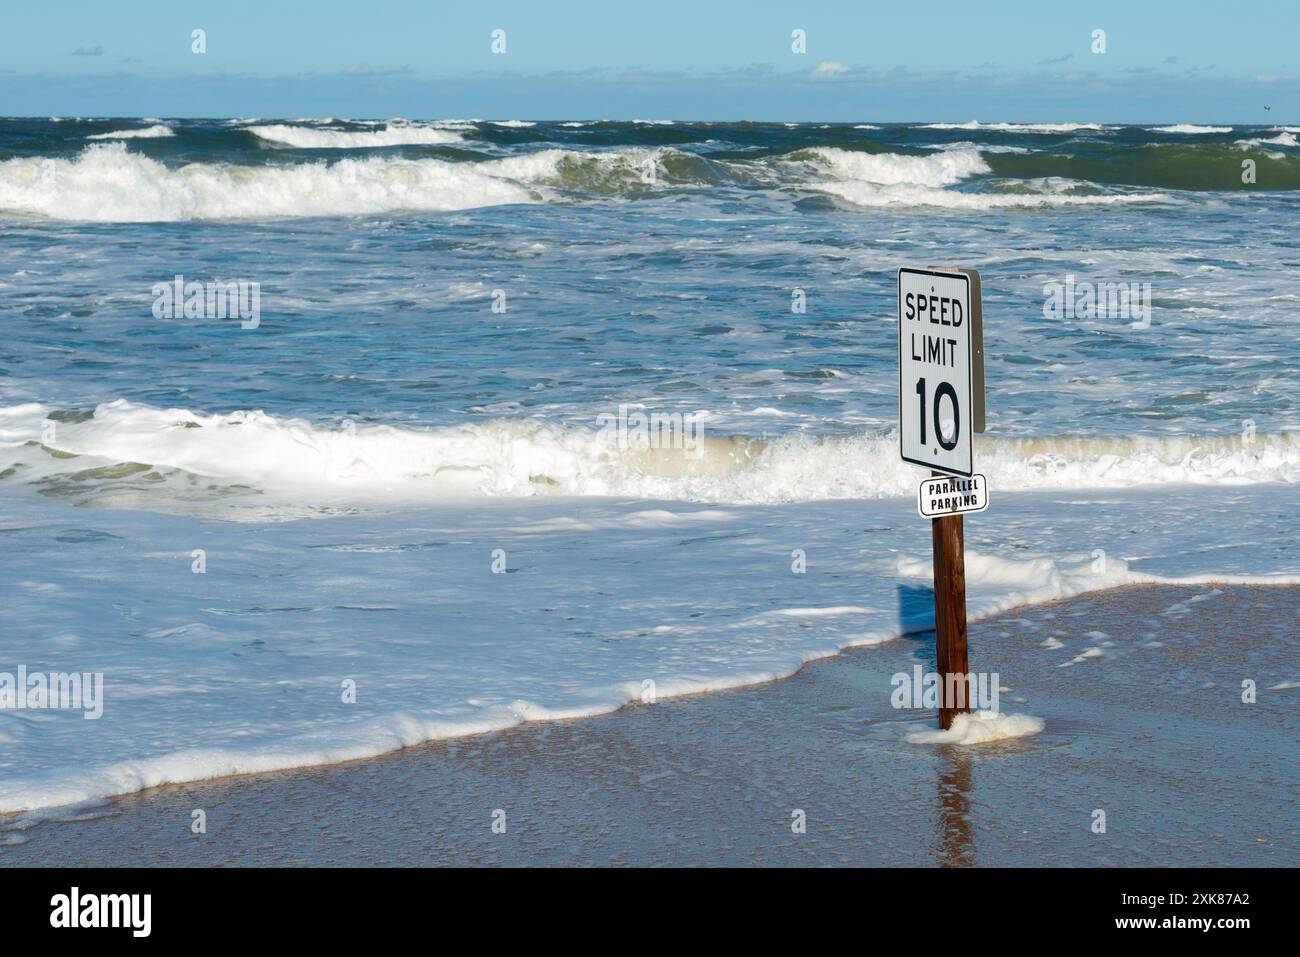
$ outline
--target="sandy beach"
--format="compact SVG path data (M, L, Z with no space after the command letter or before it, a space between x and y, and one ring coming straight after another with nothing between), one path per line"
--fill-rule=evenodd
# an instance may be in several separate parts
M502 732L414 747L383 758L333 766L159 788L95 805L9 818L0 828L2 865L516 865L1290 866L1300 849L1294 754L1300 723L1299 587L1125 587L1010 612L971 626L971 669L999 673L1002 713L1026 713L1045 723L1040 734L970 746L913 743L908 736L935 727L932 712L892 708L890 676L933 665L933 634L926 632L811 663L792 678L740 690L668 699L591 719L528 724ZM195 809L206 815L206 834L190 831ZM1255 682L1256 701L1242 702L1245 680Z

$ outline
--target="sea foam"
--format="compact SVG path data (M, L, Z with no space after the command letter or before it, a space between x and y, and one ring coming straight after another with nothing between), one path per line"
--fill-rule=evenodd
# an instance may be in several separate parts
M1104 129L1101 125L1086 123L1010 123L1006 122L984 123L974 120L961 123L941 123L923 124L921 128L933 129L974 130L1052 134L1075 132L1084 130L1097 131Z
M905 206L973 210L1172 202L1166 193L1110 189L1053 175L984 185L973 181L990 177L989 155L1024 151L1024 147L947 144L928 154L872 153L818 146L769 157L725 159L664 146L596 150L546 149L460 161L425 156L375 155L290 164L242 165L196 162L178 166L127 151L124 142L94 143L75 157L20 157L0 163L0 212L92 221L135 222L361 215L403 211L449 211L505 204L608 197L639 198L666 190L754 186L789 196L811 191L836 197L852 209ZM268 146L336 150L445 144L462 140L450 121L413 125L391 121L382 130L353 131L278 124L249 127Z
M1022 714L1003 715L980 711L968 714L955 715L951 728L944 730L934 729L907 734L908 743L927 744L972 745L1028 736L1042 732L1045 723L1039 718Z
M1023 181L1015 192L970 192L946 188L992 172L980 148L953 145L925 155L859 152L827 147L808 149L792 154L790 158L803 160L813 166L824 168L823 175L808 180L806 187L836 196L856 207L932 206L950 209L981 210L1023 207L1052 207L1169 202L1170 196L1160 193L1078 192L1071 188L1087 184L1055 178L1042 178Z
M307 149L351 149L385 147L404 145L436 145L461 142L464 138L455 131L430 125L394 124L380 130L354 131L285 125L281 124L249 126L248 130L262 140L278 145Z
M899 459L893 433L815 436L796 431L769 441L708 433L706 421L692 447L622 447L603 431L529 419L496 419L451 427L416 428L388 426L332 427L251 410L209 414L182 409L160 409L119 400L100 405L86 421L59 423L54 447L64 458L41 450L43 424L52 410L36 403L0 408L0 470L21 462L32 480L39 476L74 491L88 460L108 466L139 462L202 477L211 487L246 486L298 502L435 501L467 497L630 496L679 501L754 504L851 498L870 499L915 495L917 471ZM1217 484L1300 483L1300 433L1229 436L978 438L975 449L983 470L993 478L992 492L1040 489L1126 488L1169 483ZM165 486L141 494L169 495ZM83 485L93 499L94 485Z
M453 210L538 200L536 195L521 185L480 171L475 165L437 160L374 157L292 165L245 167L196 163L176 168L127 150L123 143L92 145L71 160L59 157L17 158L0 163L0 209L72 220L139 222L203 219L240 219L367 214L399 210Z
M823 504L748 511L623 499L496 503L263 524L253 534L231 523L113 509L73 510L55 497L0 497L8 626L0 632L0 661L84 662L105 674L105 719L89 722L70 712L6 724L7 752L24 758L0 775L0 813L85 800L173 782L352 760L420 743L543 720L601 714L645 698L648 680L657 698L733 688L791 675L810 660L929 628L930 537L908 502L864 502L849 512ZM1216 509L1202 489L1112 493L1063 505L1054 494L1024 493L999 505L995 536L967 529L968 609L973 622L1007 608L1156 578L1119 557L1137 545L1132 530L1142 526L1141 548L1187 575L1229 568L1267 584L1300 580L1296 557L1279 551L1273 514L1276 490L1234 491L1236 508ZM970 744L1032 730L1011 716L1004 723L972 718L951 743ZM810 542L808 579L788 572L790 542ZM500 549L508 574L491 574L492 549ZM206 553L206 573L193 574L194 548ZM1060 681L1093 682L1095 678L1064 668ZM881 673L876 701L884 708L890 685ZM1099 564L1086 551L1092 547L1116 556ZM355 704L340 697L355 682ZM1294 675L1264 676L1271 686Z
M918 156L889 153L867 153L828 147L822 147L804 151L811 160L824 164L836 175L845 179L888 185L902 184L937 187L954 184L976 175L989 173L990 169L976 149L953 150Z
M121 130L89 135L86 139L93 140L110 140L144 138L161 138L172 137L176 134L172 128L164 124L156 124L146 128Z
M1191 124L1178 124L1174 125L1154 128L1155 132L1190 134L1231 133L1234 127L1224 126L1202 126Z

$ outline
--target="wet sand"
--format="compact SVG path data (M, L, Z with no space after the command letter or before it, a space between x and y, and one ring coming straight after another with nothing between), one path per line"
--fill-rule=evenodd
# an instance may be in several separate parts
M0 821L0 865L474 865L1295 866L1300 845L1298 738L1300 734L1300 588L1219 586L1125 588L1008 613L970 626L971 670L999 673L1001 712L1032 714L1046 723L1038 735L971 746L910 744L907 734L936 726L933 712L893 709L891 675L933 665L933 634L922 633L812 663L790 679L740 690L635 705L605 717L528 725L497 733L407 749L387 757L335 766L158 788L101 804ZM206 834L191 833L193 810L206 812ZM1256 682L1257 701L1242 702L1245 679ZM791 830L796 810L806 815L806 832ZM495 811L504 811L505 833L493 832ZM1095 832L1098 811L1105 811L1105 833Z

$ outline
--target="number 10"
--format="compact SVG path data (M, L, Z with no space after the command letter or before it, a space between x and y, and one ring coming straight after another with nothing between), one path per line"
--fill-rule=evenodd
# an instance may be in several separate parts
M950 451L956 447L960 430L960 419L958 402L955 390L950 382L942 381L936 389L933 405L933 423L937 441L945 450ZM940 401L945 395L950 398L953 414L953 429L951 441L945 441L940 424ZM920 403L920 441L922 445L927 445L926 408L926 379L923 377L917 380L916 389Z

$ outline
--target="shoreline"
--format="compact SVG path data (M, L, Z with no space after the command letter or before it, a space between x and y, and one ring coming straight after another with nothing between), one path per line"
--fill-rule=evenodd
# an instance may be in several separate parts
M709 864L1112 864L1271 865L1293 860L1300 838L1267 794L1226 793L1220 836L1188 799L1187 778L1223 776L1243 761L1253 769L1294 741L1297 719L1285 685L1300 676L1290 624L1300 611L1300 587L1135 585L1015 609L971 624L971 667L1000 671L1004 714L1024 712L1044 719L1040 734L969 746L915 744L906 737L935 727L933 712L894 711L889 704L889 675L933 662L933 633L918 633L812 660L789 677L729 690L634 703L595 717L527 722L500 731L430 742L349 762L165 785L99 802L18 815L0 821L0 865L53 864L155 865L460 863ZM1111 750L1124 740L1143 753L1162 740L1132 784L1163 796L1137 802L1117 790ZM1218 689L1213 706L1186 692L1185 657L1201 650L1198 666ZM1257 704L1240 704L1231 682L1245 661L1259 673ZM1125 845L1090 830L1092 812L1114 807L1108 834L1125 834ZM1038 822L1017 836L1004 819L986 819L991 807ZM1072 807L1087 781L1110 796ZM1257 633L1252 641L1224 634L1244 619ZM918 825L938 794L938 829ZM790 814L806 811L806 833L793 833ZM1166 844L1153 816L1184 837ZM204 811L207 833L190 832L195 810ZM493 811L504 811L506 834L492 833ZM975 839L991 833L1005 841L998 851ZM1025 787L1043 798L1019 808ZM1143 699L1153 696L1169 706L1154 713ZM1277 801L1296 783L1278 779ZM1232 610L1244 601L1252 606L1248 620ZM1194 755L1182 767L1166 751ZM923 809L916 806L918 791L932 795ZM265 840L272 833L292 838L278 845ZM1237 741L1229 754L1220 753L1224 738ZM853 787L859 773L874 787Z
M514 714L517 720L497 727L447 733L371 753L335 760L278 766L153 784L129 790L33 808L0 812L0 846L4 846L3 831L9 824L26 819L77 817L80 809L98 806L173 787L212 785L271 775L285 775L352 765L397 756L409 750L504 733L530 726L601 719L645 703L634 698L601 710L569 715L552 713L531 717ZM1130 574L1129 580L1046 599L1025 596L1023 601L1008 608L973 613L968 620L972 626L1008 613L1132 588L1161 587L1228 586L1250 588L1294 588L1300 591L1300 581L1294 576L1232 576L1204 575L1165 580L1159 576ZM875 633L835 648L813 654L789 672L756 679L744 676L704 682L701 688L658 696L663 702L747 690L794 679L812 665L847 654L922 635L933 643L933 628L904 623L904 630L890 636Z
M213 520L100 509L86 511L69 533L61 503L3 510L24 533L11 536L12 625L0 650L7 661L79 662L112 677L111 713L103 720L6 721L11 744L0 804L7 810L83 803L167 783L363 759L437 738L512 727L523 720L609 713L641 697L649 678L660 701L694 692L755 684L794 674L810 660L931 626L933 615L929 529L907 501L804 503L745 510L608 500L554 503L545 499L506 503L467 514L447 508L417 510L396 527L384 516L359 515L342 522L283 522L250 529ZM1199 487L1164 493L1156 511L1145 493L1026 492L997 520L967 522L968 614L973 621L1014 607L1123 583L1251 576L1255 585L1300 581L1300 552L1275 532L1286 513L1276 487L1262 486L1218 493L1211 512ZM198 542L220 559L206 575L194 575L189 551L158 549L157 542ZM511 574L492 575L486 556L505 545ZM141 556L101 573L104 549ZM807 549L813 563L804 575L789 559L793 544ZM353 703L338 691L344 678L356 678L360 692ZM285 601L283 582L290 569L310 569L294 575L295 598ZM437 588L411 590L400 583L432 580ZM88 542L73 549L59 539L69 535Z

